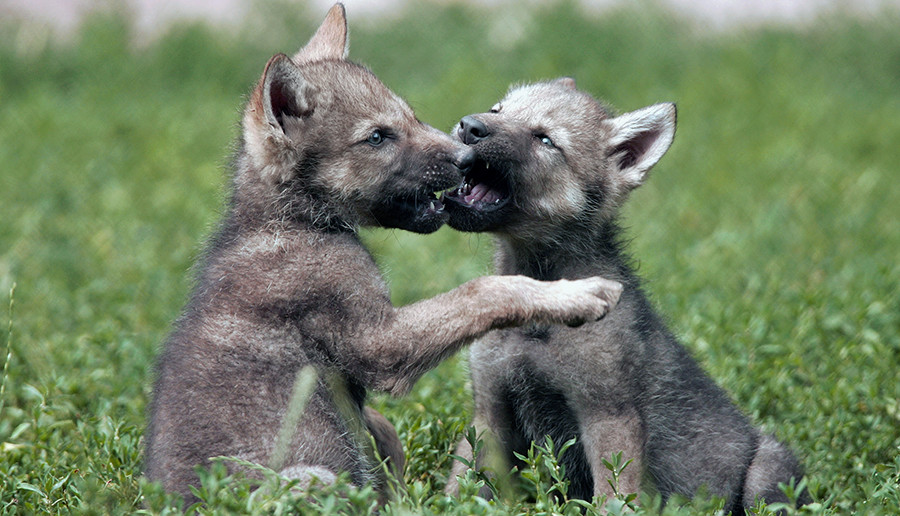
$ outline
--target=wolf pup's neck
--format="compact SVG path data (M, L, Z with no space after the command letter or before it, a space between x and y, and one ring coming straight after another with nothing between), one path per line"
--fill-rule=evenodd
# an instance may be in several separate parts
M278 184L267 184L258 177L262 174L247 173L245 169L238 168L235 172L235 178L232 182L228 209L230 221L245 228L300 229L321 232L355 232L358 226L350 213L346 213L346 208L328 198L309 184L309 177L319 170L319 158L314 155L308 155L298 163L293 174L289 179ZM235 161L237 167L248 167L251 159L242 152ZM255 182L237 178L241 175L255 178Z
M621 236L621 230L615 222L610 221L590 230L583 228L563 234L558 238L548 241L538 241L507 235L497 235L495 239L497 250L495 258L495 267L498 274L521 274L541 280L573 279L599 275L620 281L634 276Z

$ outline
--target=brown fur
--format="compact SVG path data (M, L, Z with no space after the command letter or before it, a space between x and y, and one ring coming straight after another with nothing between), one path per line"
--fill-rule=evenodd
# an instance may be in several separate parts
M493 331L472 346L470 360L475 401L475 426L494 435L500 443L501 462L514 463L514 452L526 453L530 442L550 437L559 445L577 436L577 443L561 457L571 484L568 495L589 500L595 495L612 495L611 476L602 461L621 451L625 460L633 460L619 479L619 492L637 492L644 478L654 483L664 500L673 493L691 496L704 486L727 501L726 509L740 513L760 496L771 502L786 500L777 483L801 478L798 462L784 445L755 428L676 340L648 302L624 249L616 219L620 205L671 145L675 130L675 105L662 103L618 116L575 86L571 78L513 88L490 112L463 117L456 135L476 151L476 159L460 189L444 196L452 227L468 231L491 231L497 236L496 268L500 274L524 274L541 280L575 279L599 274L626 285L616 309L601 321L574 328L537 325ZM457 453L471 458L471 447L464 441ZM457 488L455 474L447 488L451 493ZM461 474L466 468L457 462L453 473ZM479 465L498 462L478 457Z
M575 281L542 282L526 277L481 277L439 296L399 308L391 305L389 291L374 261L355 235L358 226L375 225L431 233L448 219L434 192L457 184L472 155L469 149L416 119L411 109L366 69L346 60L347 32L343 6L336 5L308 44L292 58L279 54L270 60L244 111L242 145L236 156L228 214L198 267L197 286L160 357L146 436L146 476L193 502L189 487L199 482L193 468L208 465L210 456L230 456L265 465L277 462L281 475L309 484L315 478L328 483L343 471L359 486L372 481L384 493L386 483L369 444L374 436L376 449L398 473L403 468L402 445L387 419L363 405L368 388L403 395L425 371L488 330L536 320L576 324L601 318L618 297L621 285L597 278ZM298 371L312 363L318 372L318 381L290 441L286 456L273 461L273 450Z

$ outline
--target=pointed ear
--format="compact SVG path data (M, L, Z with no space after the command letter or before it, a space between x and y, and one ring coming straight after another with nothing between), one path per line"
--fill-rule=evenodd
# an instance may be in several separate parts
M343 4L337 2L328 12L324 21L306 45L293 56L294 61L298 63L328 60L343 60L347 57L349 46L348 30L345 10Z
M562 77L552 81L552 82L573 90L577 89L576 82L574 78L570 77Z
M256 168L265 171L265 175L270 181L279 182L287 181L291 174L291 168L296 159L295 148L288 130L293 127L295 132L299 126L297 122L310 115L315 109L315 89L304 78L300 69L283 53L270 58L262 77L253 92L243 116L243 136L246 152L252 160ZM289 121L295 122L288 126Z
M277 131L284 132L285 116L300 118L310 115L315 108L313 89L304 78L299 68L285 54L277 54L269 60L263 75L252 96L249 110L257 124Z
M616 174L628 189L633 189L642 184L648 172L668 150L673 140L676 126L676 106L671 103L662 103L639 109L602 122L609 130L609 152Z

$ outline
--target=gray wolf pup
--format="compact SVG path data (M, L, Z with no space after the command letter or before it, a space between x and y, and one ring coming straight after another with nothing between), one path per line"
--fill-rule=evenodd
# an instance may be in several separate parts
M346 60L347 32L344 8L337 4L308 43L293 58L280 53L270 59L244 110L240 146L234 159L231 194L226 216L198 268L197 284L160 357L147 431L146 476L194 502L190 487L199 483L194 468L210 464L208 458L224 455L271 466L273 449L299 371L311 364L318 372L318 381L276 471L307 486L314 477L326 483L345 471L356 485L372 482L385 493L385 482L370 443L399 470L403 463L402 446L389 421L364 405L367 388L404 394L424 372L490 329L539 321L576 324L601 318L617 298L622 285L598 278L576 281L542 282L523 276L478 278L440 296L395 309L375 261L360 243L355 229L361 226L384 226L426 233L437 230L448 218L434 192L457 185L471 160L470 149L416 119L412 110L365 68Z
M621 282L625 287L616 309L600 321L573 328L537 324L493 331L472 346L470 364L474 391L476 428L492 432L509 461L549 435L559 445L576 436L579 440L561 459L571 483L570 494L580 498L612 493L602 460L619 451L634 462L625 469L618 485L621 492L637 492L645 472L664 500L672 493L691 496L704 485L710 493L727 498L726 509L739 513L759 496L770 502L785 501L777 483L802 478L793 454L773 438L758 431L680 345L651 306L629 261L616 220L618 207L668 149L675 133L676 113L674 104L658 104L615 117L589 94L577 90L571 78L513 88L490 112L463 117L455 134L476 152L476 159L458 190L443 195L451 226L462 231L487 231L496 234L496 269L499 274L521 274L543 280L573 279L599 275ZM461 456L471 456L471 447L463 440L458 451ZM447 490L458 489L454 476ZM457 462L455 474L466 469Z

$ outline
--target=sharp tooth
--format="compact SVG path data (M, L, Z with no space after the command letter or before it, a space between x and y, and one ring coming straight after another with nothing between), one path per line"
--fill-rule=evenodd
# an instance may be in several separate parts
M470 198L466 200L466 203L471 206L474 202L474 199Z
M434 211L435 209L435 205L433 201L431 201L429 207L430 210Z
M485 170L488 170L489 168L489 163L486 162L485 165Z

